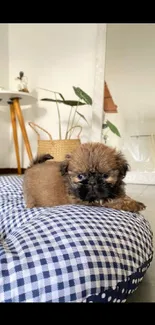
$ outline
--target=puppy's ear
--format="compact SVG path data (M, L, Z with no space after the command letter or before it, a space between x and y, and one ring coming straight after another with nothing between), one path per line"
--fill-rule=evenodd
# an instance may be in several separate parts
M66 154L65 159L65 160L60 163L60 171L62 176L64 176L68 171L68 167L69 161L71 158L71 154Z
M130 169L130 167L128 163L126 162L124 163L123 163L120 169L120 175L123 179L126 175L126 174Z
M119 174L121 178L123 178L127 175L126 174L130 169L130 167L127 161L122 152L119 152L118 157L117 155L118 159Z
M67 173L68 169L68 161L66 160L60 163L60 171L62 176L63 176Z

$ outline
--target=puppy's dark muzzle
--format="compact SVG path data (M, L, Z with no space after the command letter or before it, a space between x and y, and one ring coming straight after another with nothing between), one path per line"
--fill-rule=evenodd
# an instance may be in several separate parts
M92 182L90 183L89 181L88 189L87 189L88 191L86 197L88 201L93 201L97 199L98 197L97 185L96 182Z
M88 184L93 187L94 186L96 185L96 180L92 175L89 179Z

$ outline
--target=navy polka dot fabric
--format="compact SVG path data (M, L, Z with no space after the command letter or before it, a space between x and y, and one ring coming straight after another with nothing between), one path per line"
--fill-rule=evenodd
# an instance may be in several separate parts
M151 262L153 257L153 235L149 224L142 215L102 208L71 205L51 208L40 208L26 209L22 191L22 177L14 176L0 177L0 302L104 302L125 302L129 294L136 290Z

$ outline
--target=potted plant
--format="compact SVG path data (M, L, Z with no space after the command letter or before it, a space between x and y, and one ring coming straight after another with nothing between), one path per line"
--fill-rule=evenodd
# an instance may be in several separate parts
M43 88L38 88L52 93L54 98L42 98L41 101L52 102L56 103L58 117L59 129L59 140L53 140L51 135L45 130L40 127L39 128L46 132L50 138L49 140L41 140L38 134L38 154L46 153L50 153L55 159L59 161L64 159L65 154L71 152L76 146L80 144L80 134L82 130L82 125L81 127L80 120L82 119L89 125L87 120L85 116L79 111L79 107L87 105L92 106L93 101L91 97L85 92L81 88L73 86L73 90L75 94L78 98L75 100L65 99L62 93ZM60 105L65 105L70 106L70 109L68 117L66 130L64 138L62 138L61 121L61 116ZM111 122L107 120L106 123L103 123L103 131L107 128L111 130L114 133L120 136L119 132L115 126ZM73 138L73 134L74 130L79 128L80 132L78 133L77 138ZM36 131L35 129L37 125L31 122L28 124ZM103 137L106 142L106 134Z
M57 105L61 103L71 106L67 124L67 128L65 136L65 139L69 139L71 138L71 134L69 135L70 130L72 129L72 135L73 133L74 128L79 127L78 123L80 119L81 118L85 120L88 125L89 125L84 115L82 114L78 111L78 107L84 105L88 105L92 106L92 98L85 92L80 88L78 87L74 87L73 85L73 89L75 93L79 99L78 101L72 100L65 100L64 96L60 93L49 90L42 88L39 89L45 90L51 92L55 95L55 99L48 98L44 98L40 100L45 101L55 102L57 106L58 117L59 121L59 137L61 140L61 119L59 105ZM106 121L102 126L102 130L108 129L106 133L105 134L103 130L103 138L106 142L107 140L107 134L109 130L113 133L120 137L120 134L116 126L108 120L106 120ZM79 118L77 123L75 125L76 116L78 115ZM57 98L57 95L59 95L60 99Z
M90 96L84 92L81 88L72 86L75 94L79 98L76 100L65 99L63 95L59 92L57 92L43 88L38 88L44 90L45 90L54 94L54 98L42 98L41 101L51 102L55 102L56 104L58 117L59 125L59 137L60 141L62 139L61 122L61 118L60 107L59 105L63 104L69 106L70 106L69 116L68 117L67 126L64 139L71 139L72 135L73 135L74 129L79 127L82 131L82 128L79 122L81 118L89 125L87 120L84 115L79 112L79 107L82 106L88 105L92 105L92 100Z

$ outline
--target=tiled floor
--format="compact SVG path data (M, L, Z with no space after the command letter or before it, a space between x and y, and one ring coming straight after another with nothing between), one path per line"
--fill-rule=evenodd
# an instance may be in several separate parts
M143 214L149 222L154 233L155 233L155 186L149 185L141 185L129 184L126 186L127 194L129 195L133 198L138 200L144 203L147 207ZM155 258L154 258L142 282L139 286L137 290L129 297L128 302L155 302Z

